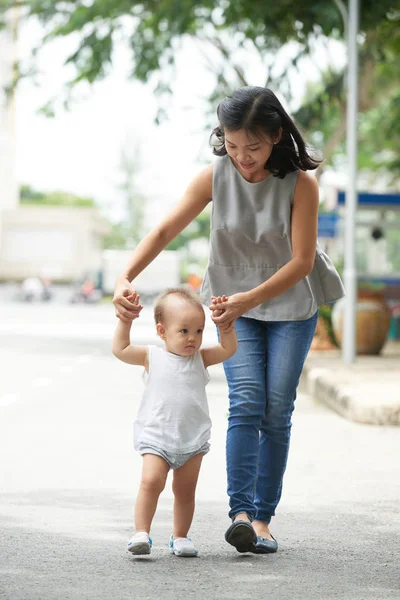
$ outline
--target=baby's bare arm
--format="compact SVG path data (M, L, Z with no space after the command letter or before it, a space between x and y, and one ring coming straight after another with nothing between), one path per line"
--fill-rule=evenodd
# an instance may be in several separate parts
M204 349L201 351L205 368L209 366L223 362L229 359L236 352L238 345L236 334L234 327L229 330L220 331L220 344L213 347Z
M238 345L237 337L234 326L235 321L234 320L228 323L224 323L218 326L220 337L220 344L214 347L202 350L203 361L206 368L209 366L223 362L232 356L236 352ZM212 297L214 307L213 316L218 316L223 312L218 309L218 305L228 299L226 295L221 297Z
M144 366L147 368L148 354L147 347L131 345L130 340L130 332L132 324L132 321L125 322L119 319L113 336L112 349L113 354L120 360L129 364ZM133 297L131 301L138 301L138 297Z

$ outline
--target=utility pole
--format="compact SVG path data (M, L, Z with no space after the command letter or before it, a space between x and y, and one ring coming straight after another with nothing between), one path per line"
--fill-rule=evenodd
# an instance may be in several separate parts
M18 189L15 171L15 102L14 83L17 65L17 38L19 15L19 10L16 6L8 10L7 26L0 33L0 209L15 209L18 205ZM3 90L7 89L8 93Z
M354 363L356 355L356 319L357 285L356 256L355 246L357 199L357 136L358 128L357 124L358 116L358 49L357 38L359 31L359 0L349 0L349 5L347 35L348 61L347 98L347 142L348 182L345 205L344 266L344 283L346 291L346 298L344 314L342 354L343 361L348 364Z

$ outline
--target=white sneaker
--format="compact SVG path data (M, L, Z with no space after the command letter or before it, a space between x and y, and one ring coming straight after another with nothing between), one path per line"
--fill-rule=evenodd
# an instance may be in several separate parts
M171 536L169 542L170 552L175 555L181 557L194 557L198 555L198 551L195 547L191 539L189 538L178 538L174 539L172 534Z
M150 554L152 545L152 540L149 535L145 532L139 532L134 535L128 543L127 548L128 551L135 555L146 555Z

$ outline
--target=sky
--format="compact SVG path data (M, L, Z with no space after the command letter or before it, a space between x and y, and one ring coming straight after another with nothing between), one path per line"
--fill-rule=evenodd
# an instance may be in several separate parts
M70 111L58 110L55 118L47 118L36 111L49 99L59 94L71 73L61 67L69 43L52 43L42 52L40 62L40 85L36 86L33 81L25 80L18 91L16 104L17 176L19 181L44 190L60 189L81 195L93 197L104 206L112 208L111 212L118 213L120 193L119 188L123 175L120 169L122 151L134 157L137 150L139 159L138 189L153 200L157 207L169 206L177 200L190 179L199 168L198 156L207 146L208 132L203 130L201 109L187 109L191 102L203 104L196 96L191 61L180 60L179 75L169 121L159 128L154 125L157 103L153 95L151 86L128 80L126 74L129 67L129 57L121 49L117 54L113 71L107 79L77 92L81 99ZM39 33L39 28L24 26L19 41L21 55L26 56ZM199 95L210 88L211 78L205 71L197 88ZM194 88L194 97L189 93Z
M208 146L209 131L204 129L206 104L205 99L212 91L214 79L195 43L187 39L177 55L177 75L174 82L168 121L157 128L154 123L157 106L152 90L152 85L129 80L127 74L131 66L128 51L121 46L117 48L112 72L105 80L78 90L80 101L68 112L60 109L53 120L38 113L38 108L60 92L73 71L62 67L64 58L74 47L69 39L53 42L41 51L38 66L41 75L34 80L25 79L19 88L16 100L16 172L20 184L28 184L40 190L62 190L94 198L107 212L108 216L116 220L123 215L124 198L119 188L123 176L120 167L122 149L133 157L138 146L139 170L137 181L138 191L150 200L150 211L158 217L169 210L182 194L190 180L206 160L211 161L213 156ZM32 22L21 26L18 47L19 56L23 61L40 38L41 28L37 23ZM291 74L298 102L304 92L305 80L318 78L317 64L309 61L303 65L303 72ZM251 84L260 85L266 73L254 56L243 54L243 64ZM333 41L328 53L318 52L318 61L323 65L329 61L338 64L344 60L344 49ZM277 61L285 59L294 48L282 52Z

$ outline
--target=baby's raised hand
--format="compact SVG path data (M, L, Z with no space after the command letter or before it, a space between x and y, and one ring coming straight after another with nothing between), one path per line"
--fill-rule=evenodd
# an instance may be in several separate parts
M225 295L221 296L217 296L219 297L212 296L212 304L210 308L212 312L212 318L214 317L218 317L222 315L224 311L219 308L219 305L224 302L228 300L228 297Z
M231 319L227 318L226 312L227 302L229 301L229 297L225 295L216 297L212 295L212 305L209 307L212 312L212 319L217 326L220 331L226 333L230 333L234 328L235 319ZM218 318L222 316L222 319Z
M131 303L139 307L139 311L137 313L133 318L133 320L139 317L139 315L144 306L140 305L140 295L135 292L131 294L127 297L127 298Z

